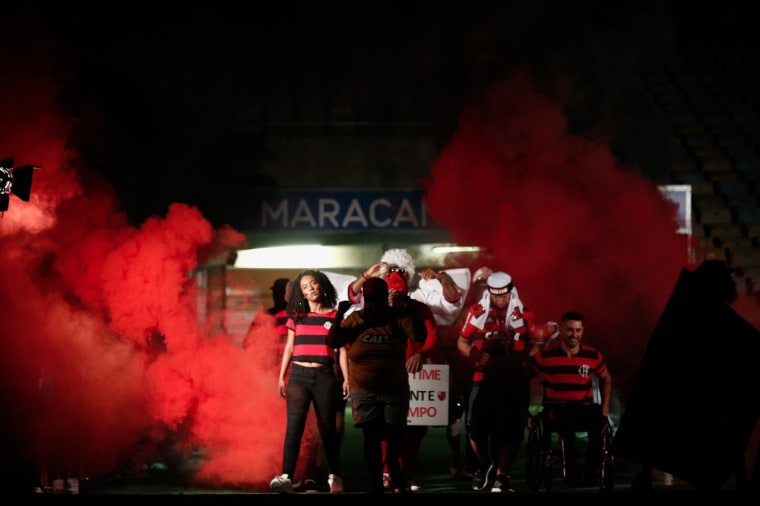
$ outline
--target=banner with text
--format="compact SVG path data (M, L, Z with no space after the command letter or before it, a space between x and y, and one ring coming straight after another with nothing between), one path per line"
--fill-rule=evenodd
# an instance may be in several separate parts
M425 364L419 373L409 373L410 393L410 404L407 425L448 426L449 398L449 364Z
M411 231L438 228L431 220L423 200L423 192L419 191L294 191L290 190L272 193L258 196L258 207L252 207L250 211L256 220L249 224L251 229L257 231L351 231L374 230L404 230Z

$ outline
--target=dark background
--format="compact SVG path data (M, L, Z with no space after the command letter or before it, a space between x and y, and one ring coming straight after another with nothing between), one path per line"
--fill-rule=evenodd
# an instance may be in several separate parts
M359 136L376 135L411 124L414 131L434 135L444 146L464 106L512 67L526 63L541 71L575 75L585 98L567 112L573 131L583 131L596 124L616 133L611 145L617 156L657 176L666 164L656 119L630 77L667 63L677 49L734 51L755 44L747 2L702 3L646 1L624 6L602 1L560 2L286 2L240 5L229 3L168 7L157 3L55 2L12 7L6 30L8 39L49 37L56 52L54 63L62 84L61 109L78 120L70 142L81 155L81 164L107 176L135 224L153 214L162 214L171 202L180 201L199 206L215 226L236 220L224 198L230 187L298 186L261 168L280 155L267 147L268 135L304 136L323 133L328 128L349 127Z

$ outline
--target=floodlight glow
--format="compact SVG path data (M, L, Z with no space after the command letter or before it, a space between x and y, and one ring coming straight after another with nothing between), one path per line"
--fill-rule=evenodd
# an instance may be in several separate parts
M363 268L381 256L382 251L378 245L334 245L330 246L316 245L293 245L289 246L257 248L238 251L234 267L239 268L268 269L294 269L315 268L324 269L347 268Z
M289 246L258 248L238 251L234 267L259 268L302 268L306 265L320 266L329 262L330 254L329 248L319 245L301 245L297 246Z
M433 248L433 252L438 254L455 253L466 253L477 252L481 251L481 248L477 246L438 246Z

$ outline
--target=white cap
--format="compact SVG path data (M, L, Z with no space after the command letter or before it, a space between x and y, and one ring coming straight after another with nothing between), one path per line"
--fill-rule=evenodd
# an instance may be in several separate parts
M498 295L509 293L513 287L511 276L504 272L493 272L487 279L487 284L490 293Z

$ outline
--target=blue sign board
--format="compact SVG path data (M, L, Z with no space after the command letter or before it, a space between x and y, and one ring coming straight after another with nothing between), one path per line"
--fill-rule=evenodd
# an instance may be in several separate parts
M260 197L254 230L262 232L267 231L366 231L426 230L437 228L430 218L423 200L423 193L418 191L289 191L269 194Z

